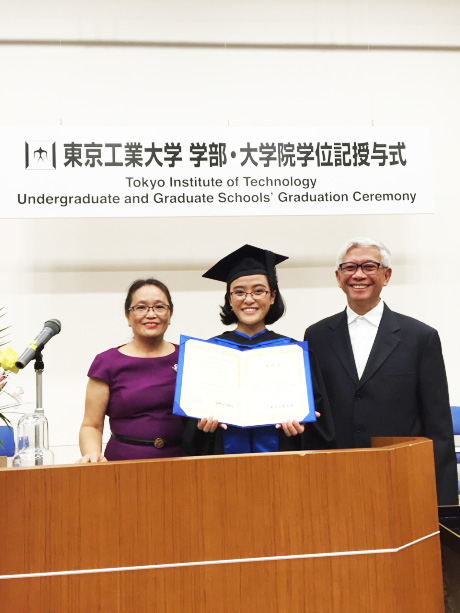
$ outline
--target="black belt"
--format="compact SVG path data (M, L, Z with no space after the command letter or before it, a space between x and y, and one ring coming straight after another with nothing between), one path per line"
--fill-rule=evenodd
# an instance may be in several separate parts
M143 439L137 439L129 437L116 434L112 432L111 435L114 440L125 443L136 445L149 446L153 446L159 449L166 447L181 446L181 440L179 439L172 440L159 437L153 440Z

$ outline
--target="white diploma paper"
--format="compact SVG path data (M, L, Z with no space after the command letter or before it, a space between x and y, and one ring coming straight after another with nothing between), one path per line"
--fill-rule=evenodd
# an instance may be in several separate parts
M185 342L185 349L180 400L180 407L187 416L199 418L211 416L223 423L244 427L275 424L290 420L304 421L315 409L309 405L303 349L295 344L254 349L249 351L240 351L219 345L191 339Z

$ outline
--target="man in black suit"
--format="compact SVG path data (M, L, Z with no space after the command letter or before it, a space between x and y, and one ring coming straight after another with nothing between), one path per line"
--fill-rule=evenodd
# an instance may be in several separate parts
M337 262L336 277L339 285L347 296L348 305L345 311L327 318L309 327L304 335L318 359L329 397L335 424L338 448L370 447L372 436L424 436L433 439L439 504L458 504L456 457L446 375L439 336L436 330L417 320L391 311L380 299L381 291L389 282L392 273L389 250L381 243L370 239L357 239L351 241L340 251Z

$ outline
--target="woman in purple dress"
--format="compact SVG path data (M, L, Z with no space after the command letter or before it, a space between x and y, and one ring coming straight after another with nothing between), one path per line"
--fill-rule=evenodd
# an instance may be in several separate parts
M81 463L116 460L160 458L181 456L181 440L183 428L181 418L172 414L178 358L178 347L164 340L164 335L169 325L173 310L173 305L168 287L156 279L137 280L129 288L125 303L125 314L134 336L132 341L122 346L110 349L96 356L88 372L89 379L86 396L85 414L80 432ZM104 419L107 414L110 422L111 436L103 455L102 450L102 438Z

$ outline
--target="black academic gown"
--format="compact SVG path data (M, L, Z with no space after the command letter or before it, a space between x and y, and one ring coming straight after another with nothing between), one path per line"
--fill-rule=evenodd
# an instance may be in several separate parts
M332 448L336 448L333 420L324 384L316 358L310 350L310 362L316 411L321 412L321 417L315 422L305 424L305 430L303 434L287 437L280 428L279 432L279 451L316 450ZM206 433L197 428L198 420L186 417L183 438L183 449L184 455L191 456L224 454L224 430L218 427L214 433ZM266 330L263 334L259 334L252 338L230 331L213 338L218 341L220 339L226 343L253 348L263 347L266 343L280 339L287 338L272 331Z

